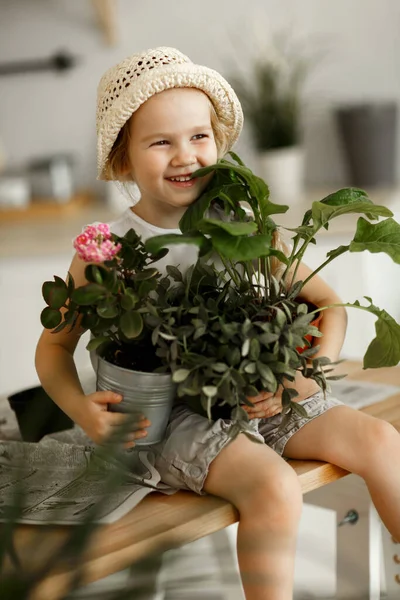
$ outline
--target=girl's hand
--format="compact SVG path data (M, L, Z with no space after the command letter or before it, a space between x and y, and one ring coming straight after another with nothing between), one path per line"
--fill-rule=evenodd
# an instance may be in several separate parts
M283 389L281 386L275 394L268 392L261 392L257 397L247 397L254 405L254 407L247 406L243 406L250 419L259 418L268 418L273 416L282 412L282 393ZM288 388L295 388L298 392L299 395L292 399L295 402L300 402L311 396L321 389L313 379L305 378L299 373L298 373L294 382L285 386Z
M98 391L84 397L87 402L84 418L78 423L89 437L97 444L101 444L113 433L113 429L121 425L129 416L122 413L108 411L108 404L114 404L119 403L122 399L122 395L109 391ZM143 416L133 424L133 431L125 436L124 445L127 449L135 446L135 439L144 438L147 434L146 428L152 423Z
M241 406L247 413L250 419L261 418L268 418L280 413L282 412L281 392L278 391L274 394L270 392L263 391L257 396L248 397L248 400L252 402L255 406L251 407L246 405Z

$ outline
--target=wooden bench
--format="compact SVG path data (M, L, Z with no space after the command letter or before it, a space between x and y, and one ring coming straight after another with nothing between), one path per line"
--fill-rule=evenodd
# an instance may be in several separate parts
M128 514L113 524L100 526L94 534L90 546L83 559L85 567L85 584L94 581L128 567L133 562L156 551L164 550L191 542L209 534L216 532L238 521L238 515L235 509L225 501L213 496L198 496L190 492L180 491L170 497L155 492L148 496ZM40 561L51 555L68 534L68 527L55 527L44 530L35 526L19 526L15 536L16 547L24 562L24 548L32 548L36 538L40 547L39 556L33 557L31 552L26 556L27 564ZM336 466L327 463L312 461L289 461L291 465L298 475L304 493L310 492L346 476L348 472ZM362 371L360 363L348 362L340 366L340 370L347 373L352 379L400 386L400 367L370 371ZM391 422L400 431L400 392L384 401L362 409L365 412ZM37 596L38 599L54 600L60 597L73 572L65 569L48 577L41 586Z

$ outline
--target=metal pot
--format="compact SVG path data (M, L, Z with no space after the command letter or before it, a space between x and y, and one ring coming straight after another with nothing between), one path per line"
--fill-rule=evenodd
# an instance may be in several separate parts
M174 401L176 386L173 382L170 374L140 372L123 368L113 364L98 355L97 378L97 389L102 391L109 390L123 395L123 400L117 404L110 405L109 410L126 413L143 415L151 421L151 425L148 429L148 435L144 438L135 441L137 446L152 445L163 440L169 417Z

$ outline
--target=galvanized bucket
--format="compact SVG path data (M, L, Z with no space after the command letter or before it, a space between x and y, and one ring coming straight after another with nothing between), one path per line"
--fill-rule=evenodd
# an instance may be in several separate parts
M134 414L142 414L151 421L151 426L147 429L148 433L146 437L135 440L136 446L153 445L163 440L169 417L175 397L176 386L172 381L171 375L167 374L141 372L123 368L115 365L98 356L97 377L97 390L103 391L108 390L121 394L124 398L120 403L110 405L109 409L113 411Z

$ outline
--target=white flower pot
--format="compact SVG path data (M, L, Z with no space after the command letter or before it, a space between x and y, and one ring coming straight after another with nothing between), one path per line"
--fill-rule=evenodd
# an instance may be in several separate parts
M304 194L304 171L305 157L304 149L300 146L293 146L291 147L283 148L261 152L258 157L258 174L265 180L269 187L271 201L288 203L301 202Z

